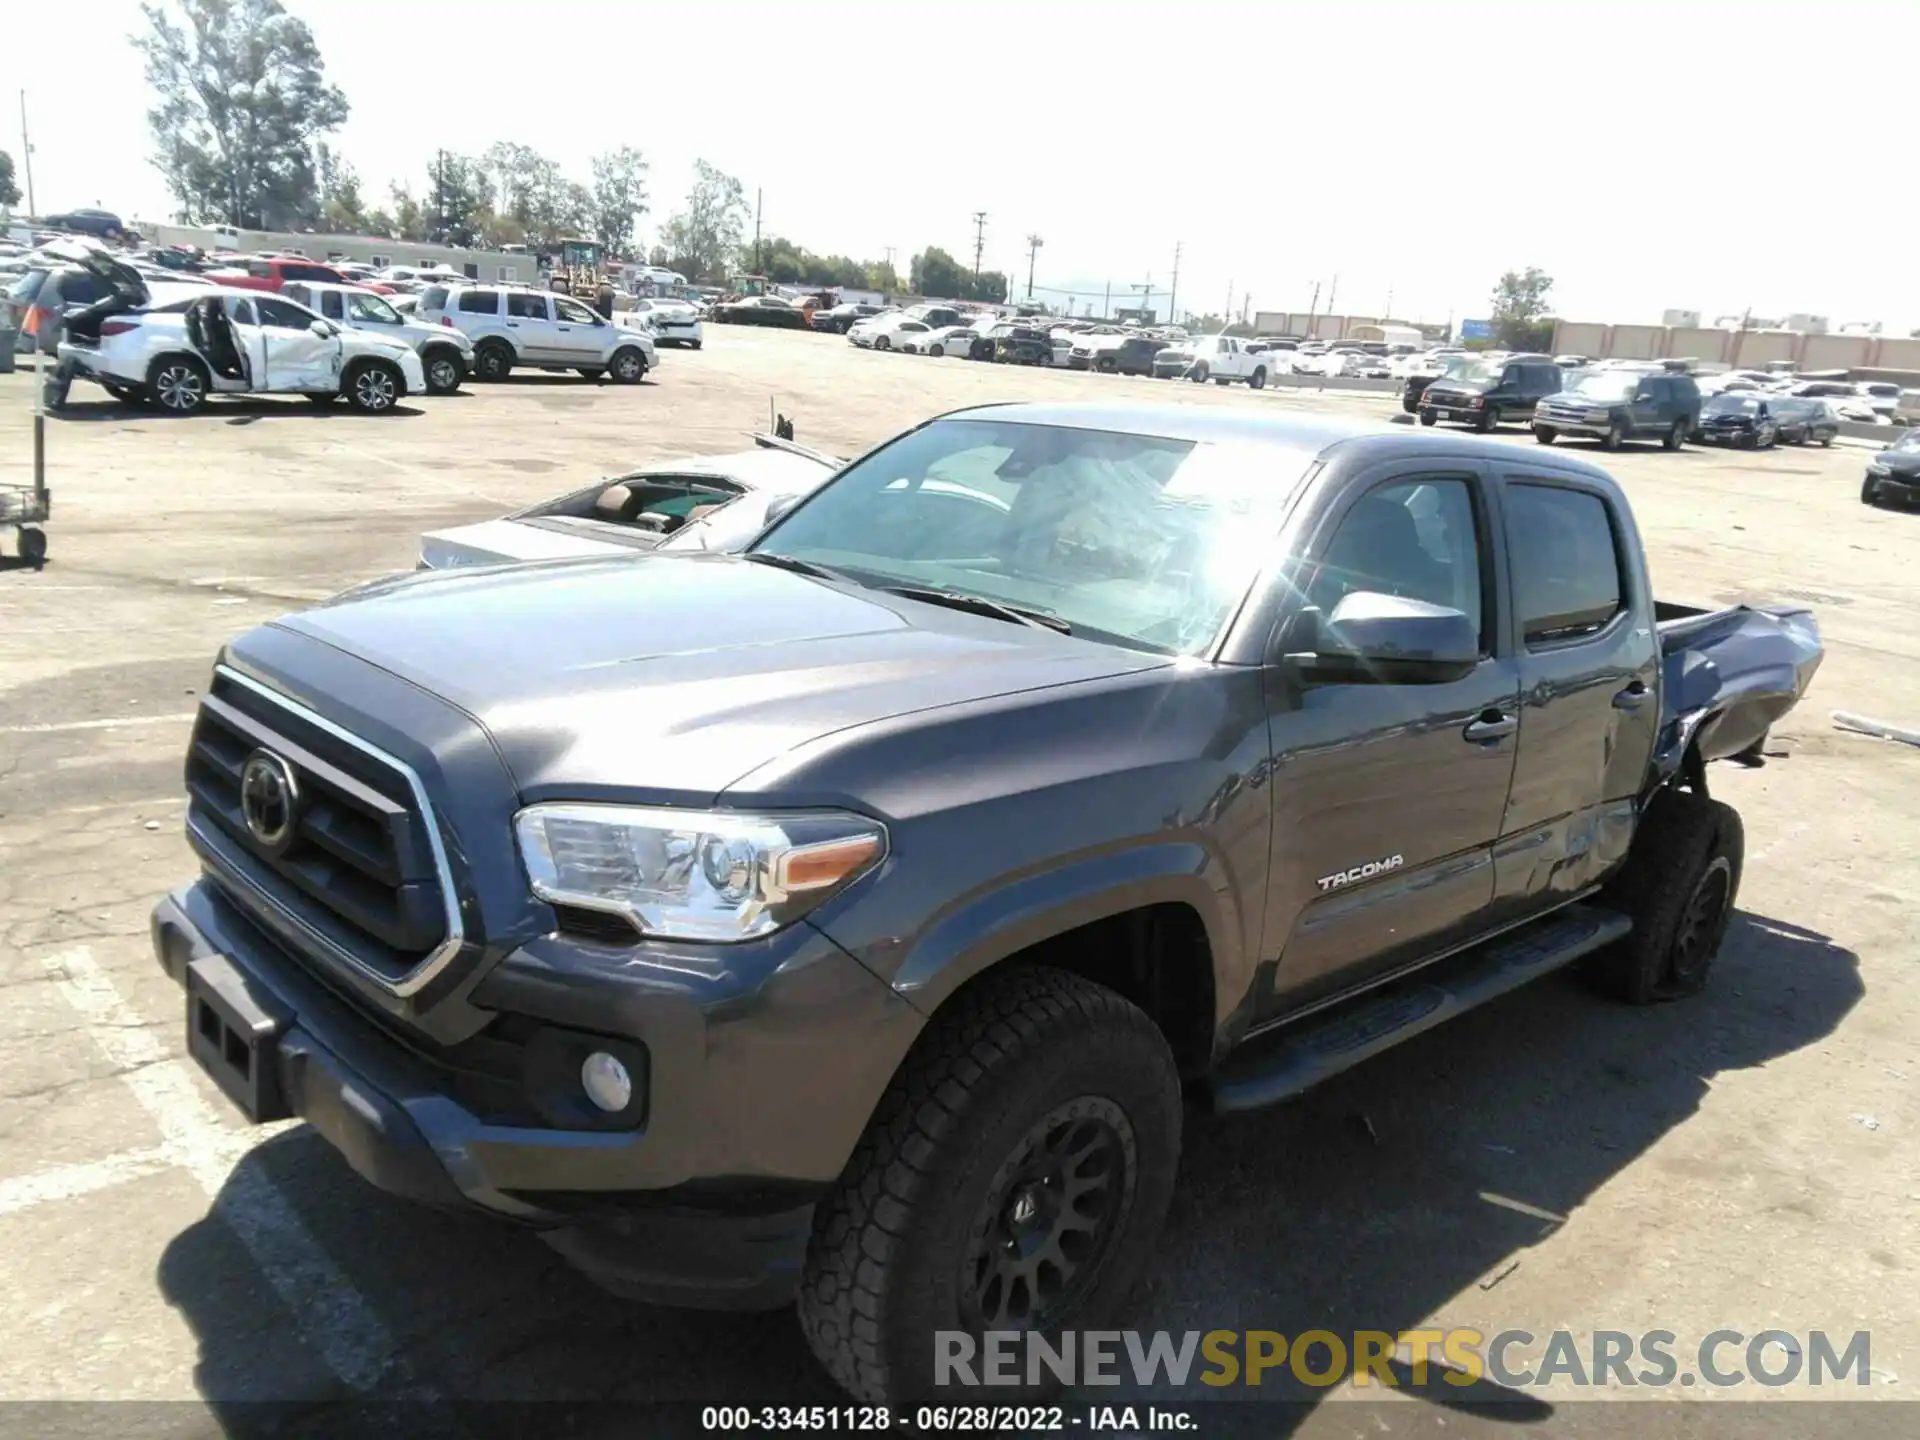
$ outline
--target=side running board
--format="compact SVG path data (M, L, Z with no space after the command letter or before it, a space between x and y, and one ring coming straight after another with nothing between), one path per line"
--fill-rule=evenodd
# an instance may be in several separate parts
M1493 939L1420 973L1400 985L1391 985L1346 1005L1253 1040L1221 1066L1211 1082L1215 1110L1224 1112L1254 1109L1295 1097L1318 1083L1432 1027L1524 985L1626 935L1632 927L1628 917L1613 911L1576 903L1533 925Z

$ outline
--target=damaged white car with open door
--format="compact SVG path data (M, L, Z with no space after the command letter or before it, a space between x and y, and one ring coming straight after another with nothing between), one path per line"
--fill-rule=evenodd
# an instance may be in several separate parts
M756 449L729 454L686 457L654 463L497 519L429 532L422 536L418 569L435 569L529 561L612 556L653 550L734 552L745 547L779 511L814 491L845 462L774 436L756 435Z
M247 290L202 288L160 304L121 309L70 325L59 349L63 372L74 379L91 379L123 401L150 403L169 415L191 415L215 394L303 394L318 404L343 399L366 414L388 412L404 397L427 389L420 357L404 339L342 326L284 297Z

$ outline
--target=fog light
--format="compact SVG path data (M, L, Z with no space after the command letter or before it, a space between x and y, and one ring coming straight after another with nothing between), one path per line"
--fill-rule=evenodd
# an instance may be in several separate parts
M595 1051L587 1056L581 1067L581 1083L588 1098L598 1108L611 1114L626 1109L632 1098L632 1082L626 1066L616 1057L603 1051Z

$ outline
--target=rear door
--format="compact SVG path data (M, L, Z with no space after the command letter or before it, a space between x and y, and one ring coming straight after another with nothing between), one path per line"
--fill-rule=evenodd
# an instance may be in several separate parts
M1632 517L1611 493L1581 478L1514 466L1502 467L1500 494L1511 575L1511 643L1518 660L1521 702L1519 751L1495 857L1497 905L1508 920L1564 899L1590 885L1623 854L1632 834L1636 797L1644 781L1659 721L1657 686L1658 640L1653 628L1651 598Z
M542 291L505 291L506 327L521 357L528 361L543 364L567 363L570 357L561 351L549 307L549 296Z
M1299 601L1329 615L1346 594L1362 591L1399 595L1459 609L1480 625L1482 659L1471 675L1445 684L1300 684L1283 665L1269 667L1267 689L1274 792L1272 863L1263 933L1279 960L1267 1009L1289 1008L1367 982L1482 929L1494 890L1492 851L1499 832L1517 752L1518 673L1500 607L1500 554L1488 480L1480 466L1398 461L1356 476L1343 504L1318 525L1305 553Z
M232 346L235 353L231 358L243 372L243 378L236 380L216 373L215 388L265 391L268 371L265 339L259 323L255 297L230 297L224 297L219 315L212 317L208 342L217 347L223 342L218 319L226 319L224 342Z

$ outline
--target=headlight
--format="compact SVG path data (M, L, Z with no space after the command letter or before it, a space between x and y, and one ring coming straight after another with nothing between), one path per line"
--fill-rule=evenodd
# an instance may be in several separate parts
M1608 418L1608 412L1604 410L1589 410L1584 413L1584 421L1589 422L1605 422Z
M588 804L539 804L521 811L514 820L519 846L536 895L549 902L622 915L647 936L724 943L750 940L782 929L876 866L886 856L887 834L880 822L843 812L756 814Z

